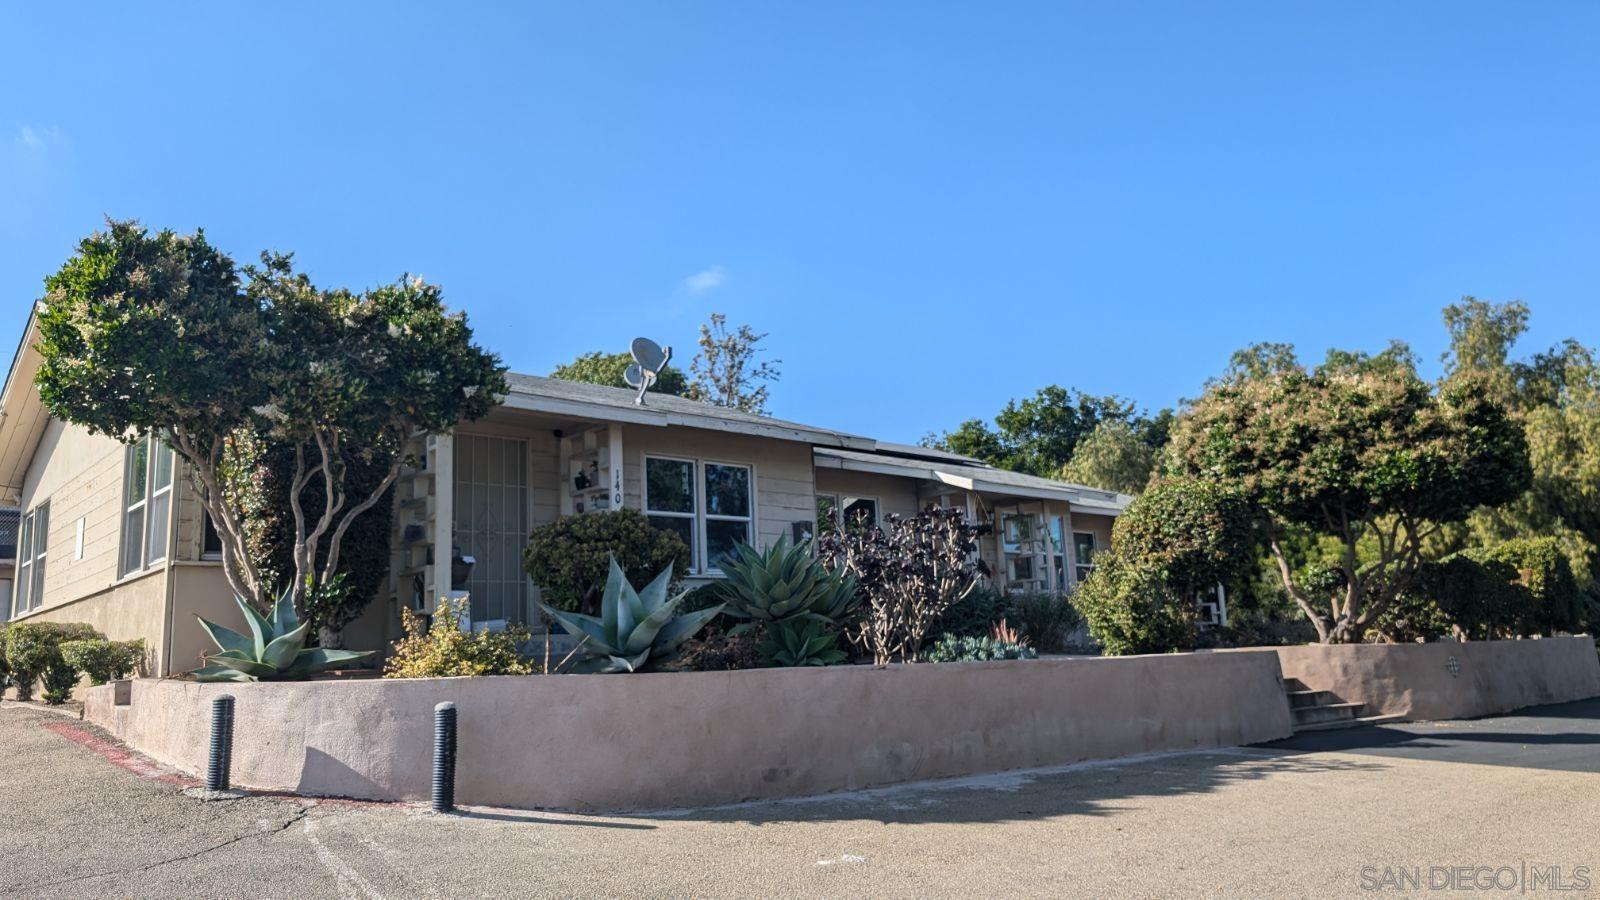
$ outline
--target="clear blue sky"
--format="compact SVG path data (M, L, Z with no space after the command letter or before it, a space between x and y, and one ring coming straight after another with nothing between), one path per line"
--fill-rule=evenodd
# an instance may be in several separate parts
M1443 347L1439 308L1463 294L1532 304L1531 347L1569 336L1600 344L1600 4L1584 2L1006 4L774 3L144 4L4 2L0 26L0 346L11 347L43 279L106 214L207 233L243 261L264 247L291 250L321 284L363 287L413 271L439 283L514 370L541 374L585 349L621 350L639 332L690 351L697 324L714 309L766 332L783 369L773 413L890 439L915 439L1053 382L1128 396L1154 408L1194 394L1235 348L1256 340L1290 341L1316 357L1329 345L1377 350L1391 336L1410 340L1432 365Z

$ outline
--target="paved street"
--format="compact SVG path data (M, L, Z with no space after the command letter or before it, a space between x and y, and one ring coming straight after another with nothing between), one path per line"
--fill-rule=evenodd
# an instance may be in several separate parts
M933 783L813 799L643 816L584 816L487 810L441 819L406 806L260 797L208 805L181 795L179 779L120 756L77 721L13 705L0 710L0 896L270 897L543 896L1366 896L1361 875L1443 866L1590 866L1600 881L1600 700L1480 721L1383 727L1320 734L1269 746Z

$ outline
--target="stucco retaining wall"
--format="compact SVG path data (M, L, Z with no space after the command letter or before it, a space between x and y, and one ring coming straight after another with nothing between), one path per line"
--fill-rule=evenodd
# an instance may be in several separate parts
M243 786L380 799L422 799L428 795L432 706L450 699L460 708L459 803L578 809L648 809L803 795L915 780L1119 757L1147 752L1231 746L1286 737L1291 727L1276 656L1270 654L1187 654L1158 656L725 672L208 685L179 681L135 680L124 705L115 705L115 685L91 690L85 715L135 748L192 773L203 770L210 697L225 691L236 696L234 780Z
M1278 658L1285 677L1299 679L1312 689L1332 691L1345 700L1365 702L1363 715L1392 714L1415 720L1470 718L1507 712L1530 706L1600 697L1600 657L1590 636L1522 640L1412 644L1315 645L1269 648ZM1455 658L1457 671L1451 673L1450 658Z

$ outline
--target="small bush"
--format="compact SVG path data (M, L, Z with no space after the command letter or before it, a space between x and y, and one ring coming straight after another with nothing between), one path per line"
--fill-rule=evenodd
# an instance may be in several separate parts
M1106 655L1124 655L1173 652L1192 649L1198 638L1194 604L1181 598L1167 587L1159 570L1130 564L1122 560L1116 551L1098 557L1098 565L1074 596L1074 602L1086 618L1092 634Z
M10 683L10 670L5 651L7 625L0 621L0 695Z
M950 662L1018 659L1034 659L1037 655L1033 648L1021 644L998 641L990 637L962 636L947 634L934 644L924 655L927 662Z
M652 527L642 512L627 508L610 511L568 516L532 529L523 555L524 569L541 592L542 602L556 610L596 614L609 570L609 559L615 557L629 583L645 583L670 564L680 573L689 569L690 550L677 534Z
M760 667L763 662L759 649L760 635L753 630L736 634L716 633L707 635L704 639L690 642L686 645L681 658L683 668L698 671L718 671L752 669Z
M1041 652L1062 652L1066 650L1068 640L1084 621L1083 616L1065 596L1051 592L1031 592L1012 596L1008 619L1020 629L1031 645Z
M783 667L827 666L844 662L847 654L837 646L838 634L825 623L815 619L791 619L772 622L766 626L766 638L758 647L763 663L768 666Z
M77 671L62 658L60 646L65 641L104 638L90 626L82 623L23 622L11 625L5 633L6 647L5 652L13 681L17 686L19 700L31 700L35 683L44 680L46 702L63 703L77 681Z
M64 641L60 646L61 655L68 664L88 676L91 685L104 685L110 681L124 679L139 666L144 657L144 643L142 639L127 641L114 641L98 639Z
M441 599L429 627L421 617L402 609L402 619L407 635L394 644L384 669L384 678L417 678L532 674L533 668L518 649L531 638L519 625L500 632L483 631L468 633L459 624L467 601Z
M935 621L929 632L936 638L946 635L978 637L988 635L994 623L1010 615L1011 598L1004 595L991 584L985 583L975 588L964 598L949 606Z

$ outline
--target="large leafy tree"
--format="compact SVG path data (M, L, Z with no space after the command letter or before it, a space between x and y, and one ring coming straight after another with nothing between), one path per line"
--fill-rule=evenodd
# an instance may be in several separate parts
M1098 488L1132 494L1142 492L1149 481L1156 462L1156 451L1127 423L1117 419L1101 423L1077 444L1069 461L1059 472L1061 480Z
M1399 592L1411 584L1424 558L1424 545L1443 524L1462 520L1481 504L1498 505L1519 495L1531 478L1525 434L1503 404L1468 382L1452 384L1434 391L1395 353L1376 365L1370 357L1334 353L1327 364L1311 372L1278 356L1275 365L1219 379L1176 423L1166 463L1172 474L1212 480L1239 493L1253 505L1285 589L1314 625L1322 642L1356 642ZM1329 539L1335 546L1336 589L1320 593L1305 584L1286 547L1297 530Z
M160 434L178 454L222 540L224 571L235 592L265 610L272 606L270 579L250 549L236 477L258 463L247 447L259 441L290 448L294 461L288 496L295 537L292 551L296 599L336 587L342 541L358 517L384 496L402 469L402 445L413 433L438 433L485 414L505 391L504 370L496 357L475 346L464 316L446 311L439 288L413 278L361 292L318 289L281 254L262 254L262 265L242 270L200 234L151 233L133 221L111 222L107 231L94 233L48 282L40 320L42 364L36 382L51 414L123 441L147 433ZM369 490L349 491L343 461L348 450L358 452L385 473ZM315 481L322 487L318 503L308 508L305 490Z
M1545 535L1559 542L1583 588L1593 596L1600 596L1600 449L1600 369L1593 351L1571 339L1522 360L1514 357L1515 344L1525 331L1531 314L1521 301L1498 304L1467 296L1444 310L1444 319L1450 334L1450 346L1444 357L1447 384L1475 384L1511 408L1525 427L1534 476L1529 490L1509 505L1477 510L1466 522L1442 537L1445 551Z
M580 355L571 362L557 367L551 374L552 378L623 388L631 387L624 378L625 371L634 361L630 353L607 354L596 351ZM651 390L654 392L682 396L688 391L688 383L683 371L669 365L661 373Z
M1129 426L1140 439L1156 449L1164 444L1170 414L1164 411L1153 419L1140 414L1132 402L1113 395L1098 397L1054 384L1039 390L1033 397L1010 401L995 418L993 428L980 419L969 419L952 431L924 438L925 444L983 460L996 466L1046 477L1056 477L1073 456L1076 447L1103 422L1120 422Z

